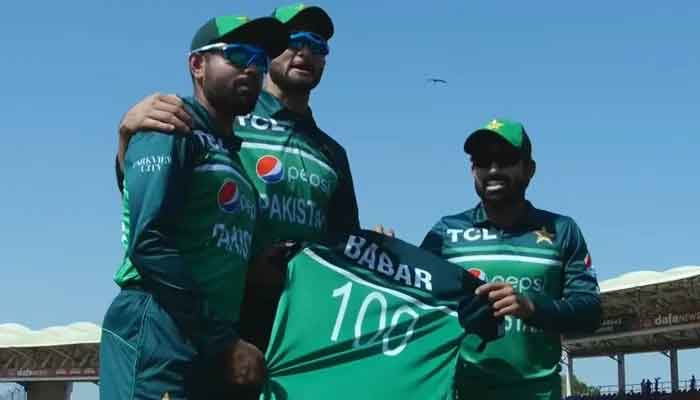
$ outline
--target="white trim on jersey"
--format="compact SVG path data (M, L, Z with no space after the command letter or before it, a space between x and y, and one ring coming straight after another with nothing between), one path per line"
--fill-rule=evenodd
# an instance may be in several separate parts
M338 267L330 263L315 253L310 249L307 248L302 251L315 261L333 271L342 275L355 282L392 295L410 303L424 310L438 310L443 312L446 314L457 318L459 314L445 306L432 306L425 304L419 300L398 291L371 283L344 269Z
M547 259L545 258L500 254L490 254L488 255L475 255L463 256L448 258L447 261L455 263L479 261L512 261L545 265L558 266L562 266L562 262L558 260Z

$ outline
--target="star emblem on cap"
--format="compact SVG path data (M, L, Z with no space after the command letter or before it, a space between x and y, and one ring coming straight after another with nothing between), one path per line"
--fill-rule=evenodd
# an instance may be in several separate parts
M540 244L542 242L546 242L550 244L551 245L553 245L554 234L547 231L546 227L543 226L540 230L535 230L534 233L537 237L536 240L536 244Z
M494 119L487 125L487 129L493 130L497 130L501 128L503 125L504 124L498 121L499 120Z

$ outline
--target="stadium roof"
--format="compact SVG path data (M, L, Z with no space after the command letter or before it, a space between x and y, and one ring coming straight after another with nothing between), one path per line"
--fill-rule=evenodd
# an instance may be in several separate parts
M658 284L695 277L700 275L700 266L683 266L670 269L664 272L650 271L637 271L624 274L614 278L600 282L601 292L604 293Z
M631 272L600 283L604 314L602 326L594 334L567 336L564 341L564 346L572 357L584 357L669 350L700 347L700 266L682 266L662 272L644 271Z
M17 324L0 324L0 348L20 348L73 345L84 344L99 344L101 331L100 327L94 324L85 322L80 322L65 326L60 326L34 331L24 326Z

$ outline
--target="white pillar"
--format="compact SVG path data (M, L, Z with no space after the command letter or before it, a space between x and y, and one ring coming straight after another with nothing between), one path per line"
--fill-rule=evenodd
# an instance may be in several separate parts
M567 352L567 371L566 392L566 396L571 396L572 394L572 380L574 376L573 369L573 358Z
M625 377L626 373L625 368L625 358L624 354L617 354L616 358L618 369L618 393L624 396L625 392L626 382Z
M566 379L566 384L564 390L564 396L568 397L573 394L571 390L572 385L571 382L574 376L574 360L567 350L562 351L562 356L561 363L566 365L566 371L564 372Z
M672 391L674 392L678 391L679 387L678 364L678 353L677 349L671 349L669 359L670 359L671 381Z

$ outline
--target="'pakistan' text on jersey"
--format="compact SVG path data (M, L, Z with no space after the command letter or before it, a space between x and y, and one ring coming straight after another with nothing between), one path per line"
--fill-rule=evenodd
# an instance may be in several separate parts
M235 137L225 138L212 134L207 113L194 99L184 99L194 117L196 125L192 135L167 134L147 132L134 135L125 157L125 187L123 195L123 240L126 250L123 262L115 277L116 282L121 288L135 283L146 288L182 326L205 332L231 329L238 321L248 262L251 256L252 238L257 212L256 203L257 193L244 172L236 152L240 143Z
M480 321L471 321L480 327L491 325L496 329L499 323L490 315L488 301L473 297L474 289L481 283L455 266L404 242L372 232L360 231L330 243L310 245L296 255L288 264L288 282L279 304L272 336L266 355L269 377L263 392L263 399L315 400L326 399L348 400L363 399L439 399L450 398L459 345L464 334L460 321L466 311L458 305L467 300L478 302L479 306L467 311L472 315L481 314Z
M461 354L465 367L458 378L490 384L506 384L547 377L558 373L561 350L560 334L564 332L577 331L591 331L597 328L600 317L600 306L597 281L582 233L571 218L536 209L529 204L525 218L511 229L499 229L489 222L481 205L462 213L442 218L426 237L420 246L458 265L484 281L509 283L516 291L529 297L535 305L536 312L527 322L507 316L505 337L490 344L483 353L475 351L477 343L473 337L466 337L463 343Z
M347 157L343 148L318 128L312 116L301 116L288 110L272 95L264 91L260 95L254 111L249 115L236 118L235 133L243 140L240 156L244 167L259 193L259 234L260 245L264 247L279 240L319 240L323 232L347 232L359 228L357 205Z

